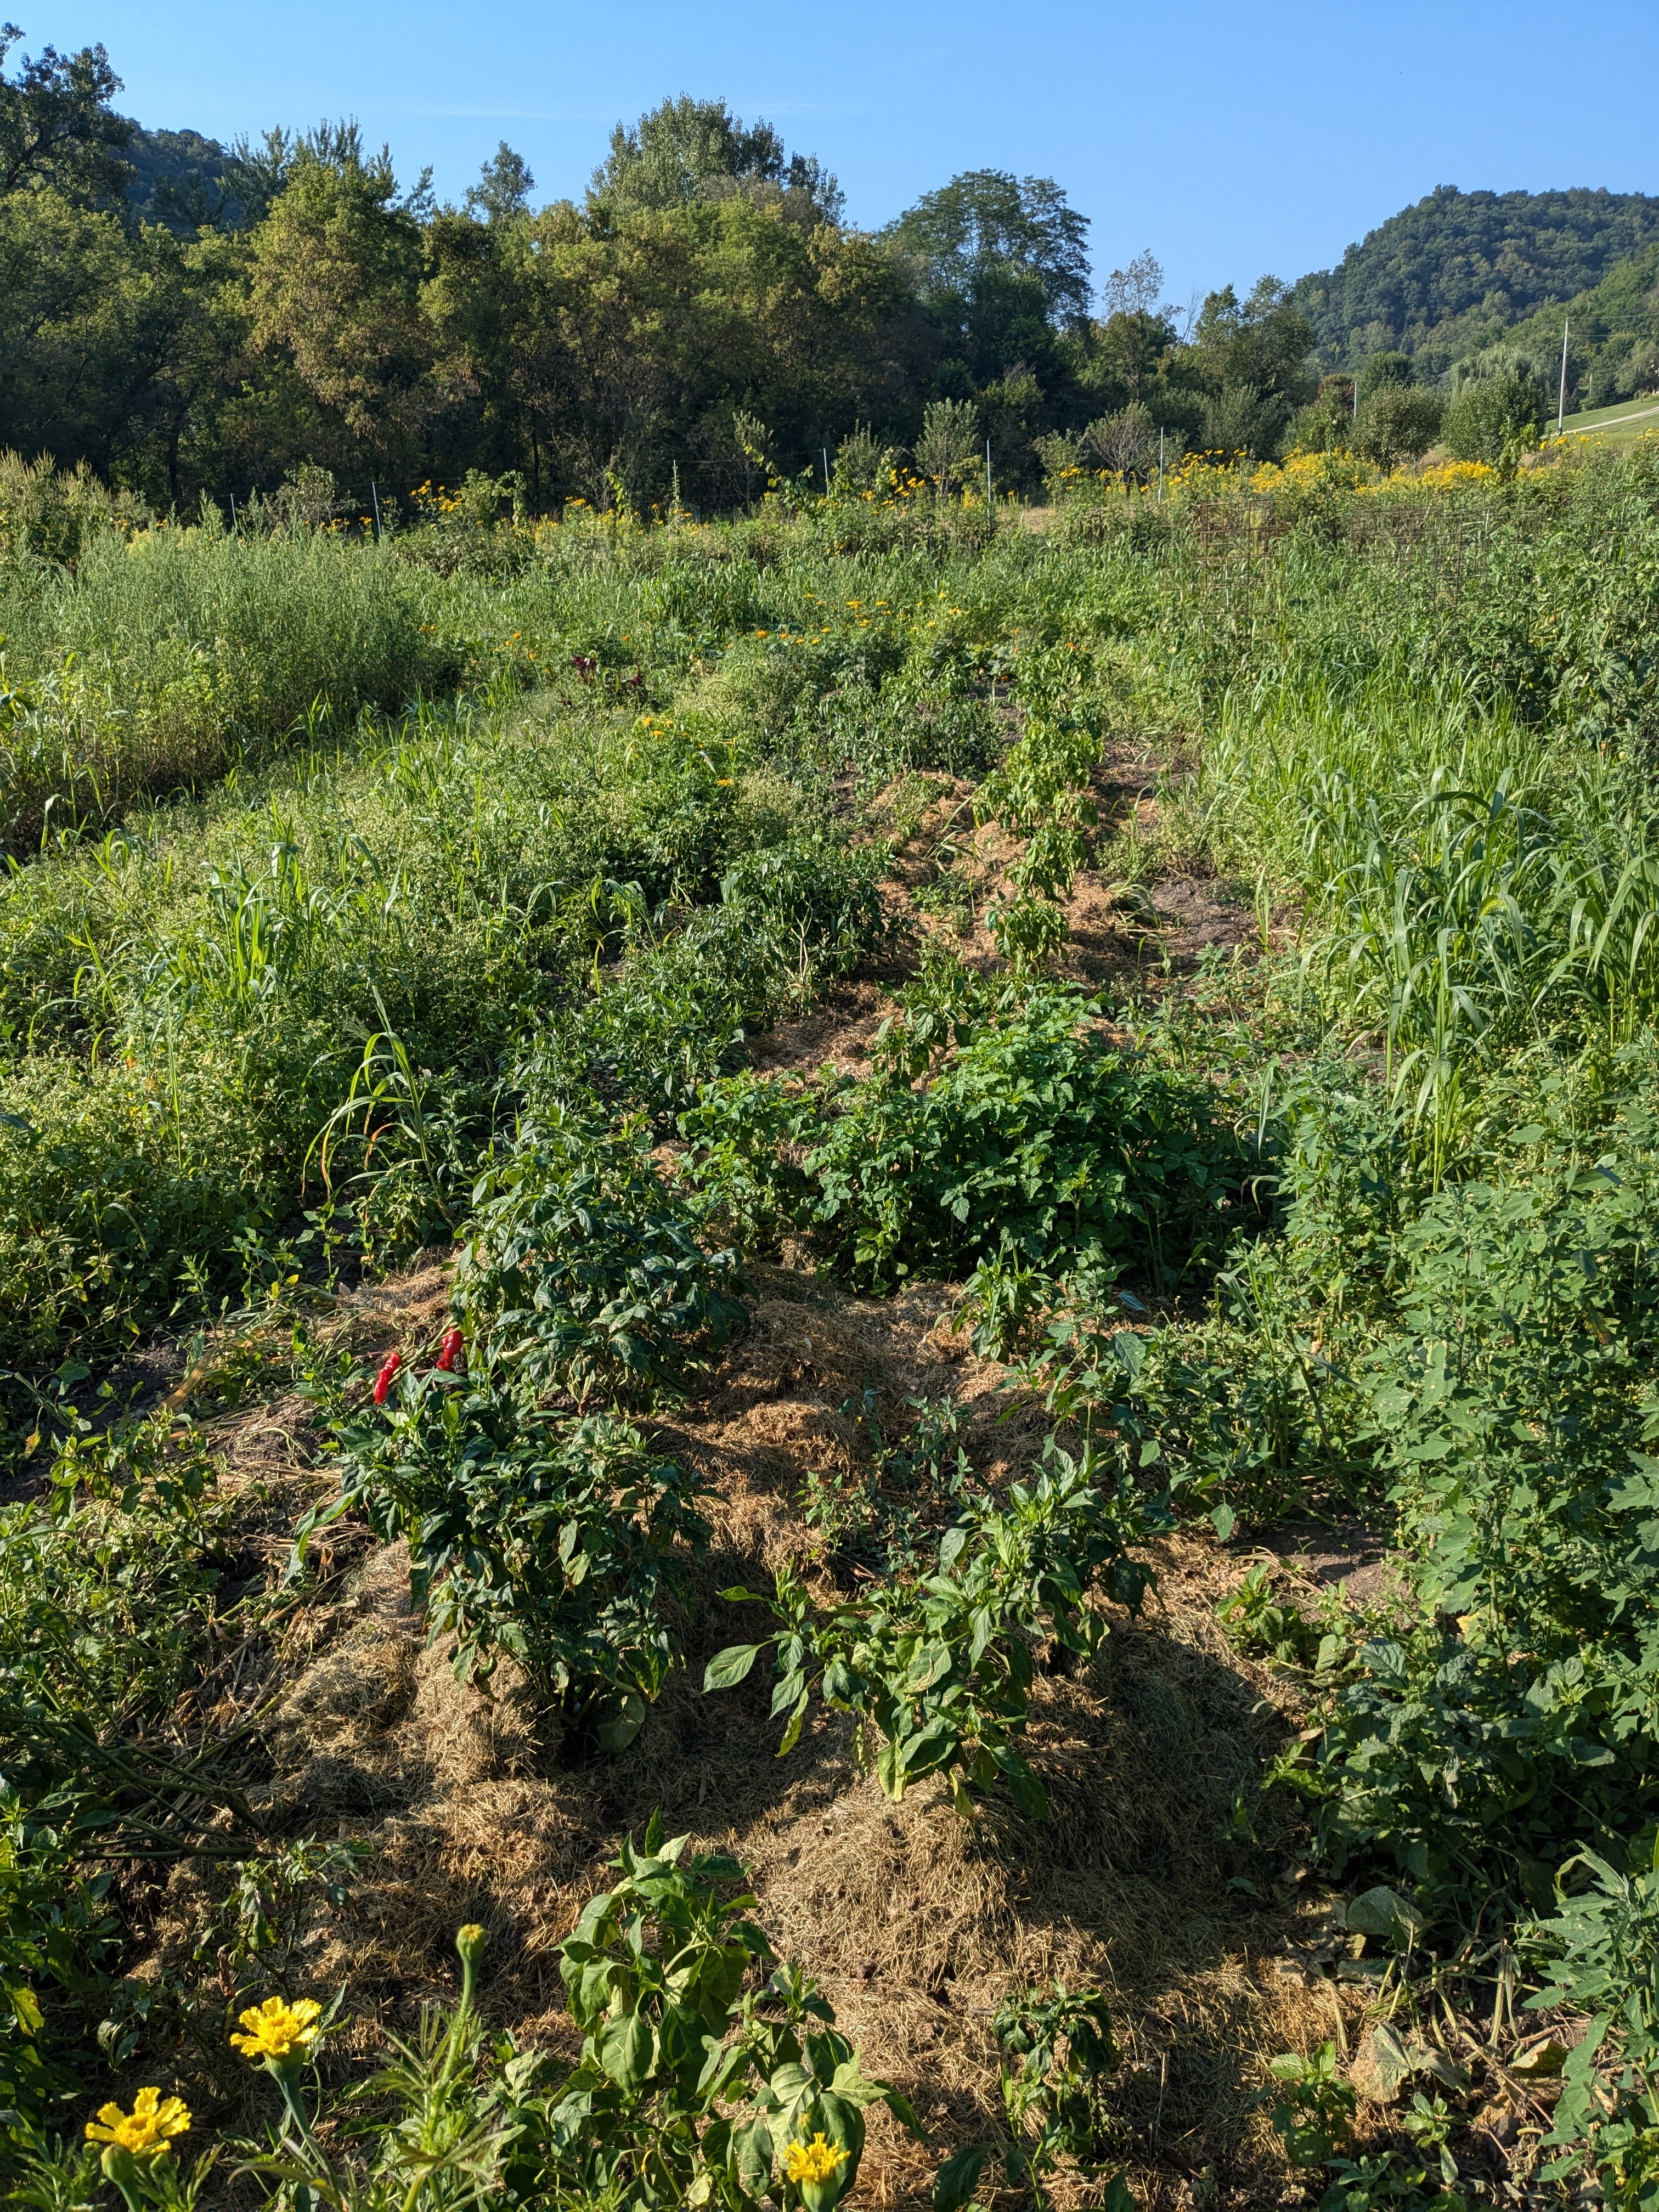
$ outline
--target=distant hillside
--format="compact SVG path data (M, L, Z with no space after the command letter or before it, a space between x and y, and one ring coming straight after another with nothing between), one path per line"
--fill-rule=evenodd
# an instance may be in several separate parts
M192 232L204 222L222 220L226 211L225 185L235 166L234 156L222 145L194 131L149 130L137 126L121 155L136 173L126 191L126 202L132 213L144 222L163 223L184 234Z
M1599 283L1564 303L1542 309L1504 332L1496 345L1529 366L1554 398L1558 387L1564 316L1570 323L1567 406L1601 407L1659 388L1659 241L1613 267Z
M1542 192L1468 192L1443 185L1352 246L1335 269L1304 276L1293 289L1291 301L1312 322L1324 366L1352 365L1373 353L1397 349L1414 355L1431 375L1549 303L1565 301L1598 284L1613 268L1659 240L1659 197L1585 189Z

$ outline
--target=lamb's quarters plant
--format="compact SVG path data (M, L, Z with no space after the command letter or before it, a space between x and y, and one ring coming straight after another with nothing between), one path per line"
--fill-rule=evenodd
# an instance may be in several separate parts
M1088 1447L1075 1459L1050 1439L1033 1480L1011 1485L1005 1501L971 1497L940 1540L935 1571L908 1580L894 1579L851 1600L825 1602L792 1568L779 1569L771 1600L734 1589L728 1599L770 1604L780 1627L763 1641L728 1647L708 1664L705 1690L729 1689L746 1679L761 1651L772 1648L776 1676L771 1712L786 1717L780 1757L794 1748L815 1692L827 1706L856 1716L883 1790L898 1801L909 1784L938 1771L949 1775L958 1811L972 1813L970 1790L1005 1778L1021 1812L1041 1817L1048 1803L1042 1784L1020 1751L1041 1648L1085 1660L1097 1650L1109 1624L1093 1601L1099 1597L1137 1612L1154 1577L1151 1566L1131 1552L1158 1524L1119 1463Z
M1587 2031L1568 2052L1554 2051L1564 2081L1545 2146L1564 2153L1548 2171L1557 2180L1573 2177L1589 2159L1607 2204L1638 2209L1659 2185L1659 1839L1658 1836L1646 1862L1623 1871L1591 1850L1575 1854L1559 1869L1557 1911L1522 1931L1525 1946L1543 1972L1544 1984L1528 2002L1533 2008L1565 2007L1590 2015Z
M1109 2081L1119 2063L1107 2001L1098 1990L1070 1990L1058 1982L1049 1989L1014 1990L1003 1998L992 2018L992 2034L1000 2053L1000 2084L1011 2143L1004 2164L1010 2184L1029 2183L1038 2205L1043 2202L1042 2184L1069 2157L1085 2173L1097 2173L1107 2152L1111 2122ZM1107 2212L1133 2212L1133 2202L1120 2176L1112 2178L1102 2199Z

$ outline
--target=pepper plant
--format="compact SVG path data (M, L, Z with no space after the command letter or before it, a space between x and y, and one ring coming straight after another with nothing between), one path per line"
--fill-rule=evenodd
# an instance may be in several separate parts
M1107 1624L1088 1601L1096 1591L1138 1611L1154 1575L1128 1548L1149 1531L1148 1514L1121 1468L1108 1484L1108 1463L1092 1443L1075 1459L1051 1440L1034 1481L1011 1486L1006 1503L969 1498L962 1516L942 1536L934 1573L822 1608L790 1567L780 1569L770 1601L741 1589L724 1593L733 1601L769 1603L781 1626L770 1637L720 1651L706 1669L705 1691L731 1687L745 1679L763 1649L775 1651L774 1716L787 1716L780 1757L796 1744L815 1689L827 1706L854 1714L875 1744L875 1772L886 1795L898 1801L909 1783L939 1770L950 1774L958 1811L971 1813L970 1789L1005 1778L1021 1811L1041 1817L1048 1802L1040 1783L1015 1745L1026 1726L1039 1646L1086 1657L1098 1646Z

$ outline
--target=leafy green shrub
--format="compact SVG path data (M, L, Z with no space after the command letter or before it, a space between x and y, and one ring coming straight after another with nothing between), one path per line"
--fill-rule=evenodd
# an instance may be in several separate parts
M884 935L884 917L878 884L884 868L881 855L872 848L854 848L823 837L759 848L744 855L721 882L721 900L763 932L771 957L805 983L809 978L847 974L869 955Z
M471 1234L457 1276L456 1310L487 1366L514 1375L530 1394L568 1388L585 1403L596 1390L639 1398L679 1387L702 1352L724 1345L744 1319L737 1254L706 1251L696 1239L688 1214L666 1194L635 1128L607 1133L562 1116L533 1129L477 1186Z
M1481 462L1496 466L1509 454L1536 445L1545 416L1543 395L1534 378L1510 374L1468 381L1446 410L1441 428L1446 449L1455 459Z
M862 1080L829 1078L792 1095L780 1081L740 1077L706 1086L696 1107L680 1118L698 1183L753 1236L785 1223L807 1236L843 1279L883 1292L912 1273L950 1276L1002 1249L1051 1271L1098 1255L1139 1259L1155 1280L1170 1283L1216 1252L1237 1195L1245 1149L1216 1116L1212 1094L1125 1055L1085 1024L1094 1007L1072 993L1048 989L1002 1006L952 1049L935 1077L918 1090L896 1066Z
M1404 1236L1403 1323L1369 1366L1375 1418L1401 1515L1408 1607L1354 1638L1311 1770L1285 1775L1315 1797L1323 1845L1339 1865L1346 1855L1382 1848L1423 1881L1536 1892L1564 1844L1628 1832L1652 1813L1647 1744L1659 1722L1659 1650L1650 1627L1659 1561L1650 1546L1659 1464L1641 1448L1653 1437L1652 1264L1659 1197L1650 1121L1632 1110L1594 1165L1556 1156L1509 1188L1473 1183L1440 1192Z
M1557 1913L1523 1931L1528 1950L1544 1963L1545 1986L1528 2000L1533 2008L1565 2006L1591 2014L1587 2032L1565 2057L1563 2089L1545 2145L1566 2152L1548 2171L1549 2178L1565 2179L1591 2159L1606 2203L1636 2212L1659 2185L1659 1844L1656 1840L1650 1864L1624 1874L1593 1851L1577 1853L1561 1867ZM1587 1888L1566 1889L1581 1869L1590 1877Z
M853 2047L834 2029L834 2012L796 1968L775 1971L757 1991L743 1992L744 1978L772 1956L765 1936L746 1916L756 1899L728 1890L744 1878L739 1863L720 1853L684 1858L685 1837L665 1842L654 1816L640 1853L624 1840L616 1887L589 1903L560 1956L572 2012L586 2034L580 2061L550 2111L550 2144L560 2177L617 2203L715 2203L744 2212L766 2197L809 2212L830 2212L855 2185L865 2141L864 2110L884 2101L914 2133L916 2118L896 2089L864 2076Z
M455 1383L437 1372L403 1376L386 1406L337 1425L342 1452L339 1496L306 1516L295 1533L295 1562L302 1565L311 1537L344 1513L357 1511L384 1540L409 1540L411 1595L425 1611L429 1638L455 1638L457 1674L488 1678L503 1652L517 1659L543 1695L552 1695L608 1751L630 1741L680 1654L667 1609L687 1595L681 1556L707 1539L695 1480L651 1451L638 1429L606 1413L565 1421L540 1413L520 1391L484 1382Z
M1004 2160L1007 2179L1014 2186L1027 2179L1041 2205L1042 2180L1066 2157L1076 2160L1085 2172L1097 2166L1104 2154L1110 2121L1107 2085L1118 2063L1107 2000L1097 1991L1071 1991L1057 1982L1049 1991L1024 1990L1005 1996L992 2018L992 2036L1001 2053L1000 2085L1012 2143ZM1103 2199L1106 2212L1133 2212L1133 2201L1121 2179L1114 2179Z
M761 1650L773 1646L777 1677L771 1711L787 1715L780 1756L797 1742L816 1687L826 1705L854 1714L875 1740L874 1770L885 1793L900 1800L908 1784L938 1770L949 1772L958 1811L971 1812L969 1787L1005 1778L1021 1811L1040 1817L1047 1808L1043 1789L1013 1743L1024 1732L1038 1645L1085 1657L1096 1649L1107 1624L1087 1601L1095 1591L1137 1610L1154 1577L1130 1552L1150 1528L1146 1513L1122 1474L1108 1487L1105 1464L1091 1446L1075 1460L1051 1441L1035 1481L1011 1486L1006 1504L971 1498L939 1544L936 1572L824 1609L789 1569L780 1570L771 1601L739 1589L725 1593L731 1599L770 1603L781 1626L763 1642L729 1647L708 1663L704 1689L730 1688L746 1678Z

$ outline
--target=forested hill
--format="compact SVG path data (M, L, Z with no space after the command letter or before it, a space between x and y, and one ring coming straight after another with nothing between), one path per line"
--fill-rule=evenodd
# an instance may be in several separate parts
M1565 305L1540 310L1502 335L1504 352L1552 388L1561 350L1564 314L1570 321L1567 399L1573 406L1602 407L1659 389L1659 240L1640 252L1616 264L1596 285L1573 296Z
M223 146L192 130L147 130L134 123L121 154L132 173L122 198L136 221L163 223L179 235L190 235L203 224L221 219L225 210L224 180L236 166L234 157Z
M1350 247L1334 269L1305 275L1293 289L1291 300L1314 326L1323 366L1350 364L1374 353L1398 349L1418 356L1421 371L1437 374L1455 359L1548 303L1569 301L1659 236L1659 197L1583 188L1534 193L1472 191L1443 185Z

